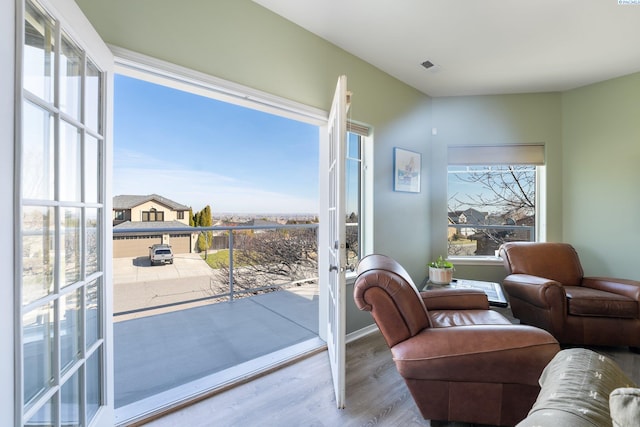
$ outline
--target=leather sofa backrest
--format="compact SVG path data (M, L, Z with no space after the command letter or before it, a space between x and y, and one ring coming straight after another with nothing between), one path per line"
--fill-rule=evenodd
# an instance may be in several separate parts
M584 273L577 253L571 245L564 243L509 242L502 245L500 249L500 255L509 274L524 274L547 278L568 286L580 286Z
M408 274L401 265L391 258L380 254L373 254L362 259L358 266L358 275L354 287L354 300L359 309L370 311L383 336L390 347L415 335L422 330L430 326L430 321L426 308L418 290Z

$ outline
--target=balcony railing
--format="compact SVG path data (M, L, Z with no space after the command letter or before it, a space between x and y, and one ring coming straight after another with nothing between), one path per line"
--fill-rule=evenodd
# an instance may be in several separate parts
M158 228L114 229L114 236L124 235L156 238L159 243L161 235L169 235L177 249L188 233L192 249L197 247L198 238L213 244L213 249L207 249L209 254L223 255L219 268L211 268L195 253L175 253L173 265L151 267L146 254L114 260L114 381L116 417L117 424L128 425L163 408L190 401L197 393L210 393L289 361L294 356L317 350L324 345L318 337L319 325L319 305L317 291L317 248L318 224L282 225L265 225ZM302 251L289 268L285 256L295 254ZM258 255L270 247L277 252L263 259Z
M449 229L455 229L455 234L458 238L453 238L449 234L449 255L460 255L493 256L502 243L513 241L535 241L535 226L499 225L463 224L448 224ZM465 243L471 241L472 243Z
M187 304L204 303L209 300L224 301L231 301L244 295L261 293L292 285L317 282L317 237L318 223L310 224L278 225L247 225L229 226L154 228L128 228L124 230L113 229L114 236L121 234L133 235L184 234L191 233L191 248L197 250L198 240L204 238L207 254L228 249L227 261L219 263L219 269L211 269L211 290L207 296L162 304L152 305L114 313L115 316ZM265 253L272 249L274 254Z

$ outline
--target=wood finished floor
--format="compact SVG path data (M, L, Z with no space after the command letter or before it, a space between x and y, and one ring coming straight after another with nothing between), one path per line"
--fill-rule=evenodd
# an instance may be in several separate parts
M300 426L407 426L468 427L472 425L463 423L431 422L422 418L394 365L389 351L380 333L376 332L349 344L347 348L347 389L346 409L339 410L335 406L327 352L322 352L252 381L243 384L183 409L146 424L151 427L200 426ZM631 353L627 348L592 348L596 351L613 358L634 382L640 385L640 354Z

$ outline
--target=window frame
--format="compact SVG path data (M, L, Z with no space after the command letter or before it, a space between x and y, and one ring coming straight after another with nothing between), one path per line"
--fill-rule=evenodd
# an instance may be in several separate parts
M359 150L359 159L351 158L347 149L346 162L353 161L358 161L360 165L359 170L358 207L358 245L357 262L367 254L372 253L373 247L373 243L372 224L373 220L372 197L372 186L373 180L371 164L372 164L373 139L371 135L371 130L368 126L349 121L347 123L347 141L350 141L350 135L354 135L358 138ZM356 263L350 263L347 257L347 264L350 266L346 273L348 283L354 282L356 276L355 267ZM345 212L345 217L351 213ZM345 191L349 191L348 185ZM347 200L349 196L347 192L346 196Z
M448 217L449 207L448 203L449 197L448 174L449 166L455 166L459 165L466 166L489 166L528 165L535 166L535 204L536 204L534 237L537 242L546 241L546 173L545 144L541 143L531 144L477 145L454 145L448 147L448 160L446 169L447 177L446 181L447 187L446 199L447 219L447 230L449 226ZM502 259L497 255L475 255L469 256L447 255L447 259L452 261L459 265L502 265ZM448 254L448 232L446 232L446 251Z

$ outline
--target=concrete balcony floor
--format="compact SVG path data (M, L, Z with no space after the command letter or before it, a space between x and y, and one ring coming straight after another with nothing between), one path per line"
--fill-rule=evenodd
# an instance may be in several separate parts
M178 305L150 311L136 312L114 318L114 358L116 419L120 423L154 412L157 408L177 405L205 391L220 389L234 382L269 369L293 357L323 348L324 344L318 337L318 295L316 283L286 289L225 302L192 304L183 309ZM139 260L124 260L114 260L115 282L115 313L122 305L123 289L129 289L127 304L130 308L140 304L140 289L144 288L152 294L159 288L179 288L181 293L192 294L205 281L199 276L181 273L179 277L170 278L173 270L180 271L181 260L176 259L172 270L169 265L147 268ZM132 275L122 276L122 269L133 264L137 264L136 280L131 281ZM186 257L189 263L197 263L196 257ZM165 301L167 296L157 295L156 301ZM198 274L195 268L190 274ZM175 286L168 285L174 279ZM120 267L120 278L117 272Z

